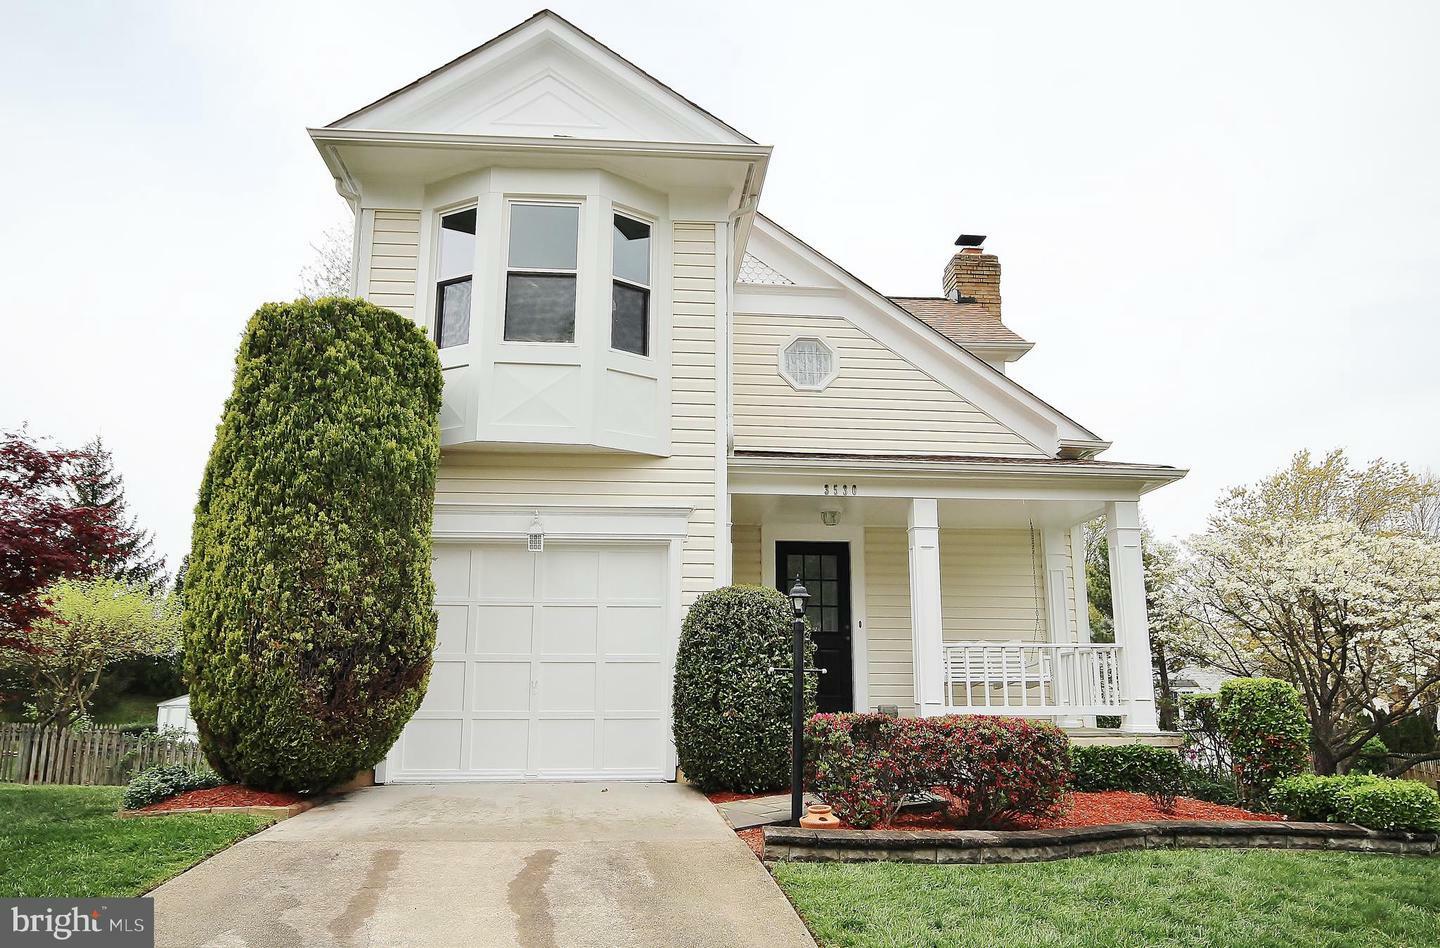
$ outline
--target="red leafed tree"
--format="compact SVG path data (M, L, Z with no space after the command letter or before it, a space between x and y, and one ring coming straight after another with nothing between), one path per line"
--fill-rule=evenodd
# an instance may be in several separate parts
M114 556L117 536L112 518L102 509L75 505L67 498L84 475L79 468L80 453L48 448L22 432L0 432L0 654L7 650L29 650L28 631L35 621L49 614L43 592L55 581L64 577L85 576L94 571L94 565Z

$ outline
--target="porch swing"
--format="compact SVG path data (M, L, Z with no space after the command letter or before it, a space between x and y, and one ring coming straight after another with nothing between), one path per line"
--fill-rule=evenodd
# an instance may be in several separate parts
M1046 642L1041 610L1043 592L1038 555L1037 533L1026 502L1021 500L1027 516L1032 587L1033 636L1031 640L1015 639L977 644L980 652L979 668L975 667L970 648L965 650L962 668L951 667L947 676L952 702L956 685L963 685L967 705L973 707L1020 708L1041 707L1056 704L1050 655L1047 649L1034 647ZM1032 705L1029 699L1032 688L1038 690L1038 702ZM983 705L974 701L976 687L984 698ZM1018 687L1017 703L1012 703L1012 691ZM996 702L996 689L1000 700Z

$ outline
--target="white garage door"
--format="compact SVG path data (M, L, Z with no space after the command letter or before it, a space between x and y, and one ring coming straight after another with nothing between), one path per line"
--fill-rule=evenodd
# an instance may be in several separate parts
M439 625L433 672L426 697L389 757L388 780L485 779L667 779L668 717L667 551L663 545L634 543L607 545L546 543L543 553L530 553L523 542L461 545L436 543L434 569Z

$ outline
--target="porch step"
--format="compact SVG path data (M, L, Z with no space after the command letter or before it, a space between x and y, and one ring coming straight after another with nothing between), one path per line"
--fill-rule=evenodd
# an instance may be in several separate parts
M1066 727L1065 732L1073 744L1082 745L1118 745L1138 743L1159 747L1178 749L1182 742L1182 735L1178 732L1165 731L1129 732L1116 729L1079 727L1075 728Z

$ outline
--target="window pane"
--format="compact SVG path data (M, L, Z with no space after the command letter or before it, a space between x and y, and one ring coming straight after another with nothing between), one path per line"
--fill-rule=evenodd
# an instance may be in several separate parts
M577 269L578 208L574 206L515 204L511 206L511 217L509 247L509 266L513 268L548 269Z
M649 286L650 281L650 225L616 214L614 218L613 239L613 276Z
M437 343L440 348L467 344L471 310L472 280L467 277L453 282L441 284L437 290Z
M827 580L832 580L837 579L838 561L838 557L834 555L828 555L822 558L822 567L821 578Z
M476 210L472 209L442 216L439 254L438 279L443 281L473 273L475 247Z
M612 348L642 355L648 355L648 311L649 291L633 287L616 281L613 285L612 304Z
M803 561L801 556L794 554L788 554L785 574L787 582L786 591L788 592L789 586L788 584L793 582L801 575L803 567Z
M507 285L504 338L509 341L573 342L576 304L576 277L569 275L512 273L508 276Z

